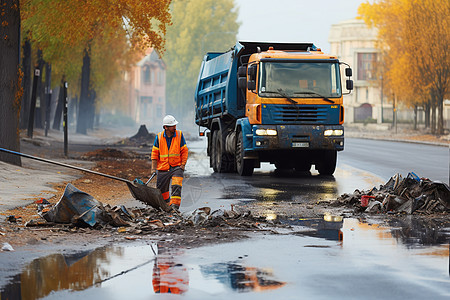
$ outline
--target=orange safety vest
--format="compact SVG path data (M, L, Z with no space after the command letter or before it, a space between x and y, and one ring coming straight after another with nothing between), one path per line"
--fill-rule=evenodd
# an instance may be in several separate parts
M157 162L157 170L163 170L161 171L169 170L170 166L174 167L175 166L180 166L182 161L181 158L181 151L180 147L181 141L181 131L176 130L176 135L172 137L171 145L169 150L167 144L166 138L164 136L164 130L158 134L159 146L159 158Z

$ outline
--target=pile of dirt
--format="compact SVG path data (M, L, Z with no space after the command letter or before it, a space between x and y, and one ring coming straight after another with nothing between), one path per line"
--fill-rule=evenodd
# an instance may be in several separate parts
M116 144L143 147L152 147L153 144L156 137L156 134L153 133L149 133L146 127L146 125L141 125L137 133L133 136L120 141Z
M354 207L356 212L375 213L390 213L413 214L427 215L436 214L445 214L450 213L450 189L447 184L440 182L434 182L426 178L419 178L415 173L410 173L404 178L399 174L394 175L385 185L381 185L378 189L375 187L368 191L361 191L357 190L352 194L343 194L335 201L327 201L327 204L337 206Z
M129 151L126 153L120 150L112 148L103 148L105 149L100 149L93 151L88 152L82 155L81 158L85 160L108 160L114 159L112 160L123 159L128 159L135 158L139 157L139 155L133 152Z

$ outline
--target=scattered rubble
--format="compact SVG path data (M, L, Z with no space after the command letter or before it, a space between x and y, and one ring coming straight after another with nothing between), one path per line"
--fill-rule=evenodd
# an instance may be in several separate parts
M368 191L361 191L357 190L352 194L343 194L335 201L328 202L328 204L335 206L340 206L355 207L356 211L370 213L393 213L416 214L427 215L437 213L450 213L450 189L448 185L444 183L436 181L432 181L426 178L419 178L415 173L411 172L404 178L399 174L394 175L385 185L381 185L377 190L376 186Z
M117 231L135 234L141 234L156 230L170 231L179 229L182 227L215 227L252 228L257 229L261 223L265 223L265 218L252 216L251 212L240 213L234 210L227 210L221 209L213 211L208 207L200 208L191 213L183 214L177 211L173 211L169 213L151 207L141 208L127 208L122 205L111 207L109 204L105 205L90 195L78 189L71 184L67 184L65 191L59 202L52 206L38 206L39 214L43 219L39 220L31 220L25 224L26 227L43 226L51 226L59 224L66 224L71 226L80 228L89 227L93 229L101 229L111 227L117 227Z
M1 251L14 251L14 249L9 243L5 242L2 245Z

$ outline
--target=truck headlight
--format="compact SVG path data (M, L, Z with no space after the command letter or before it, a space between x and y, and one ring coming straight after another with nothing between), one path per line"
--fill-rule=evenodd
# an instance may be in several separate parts
M343 130L341 129L334 129L336 130L328 129L330 130L325 130L324 132L324 136L342 136L343 134Z
M257 129L255 133L257 134L255 135L264 136L276 136L277 134L277 130L275 129Z

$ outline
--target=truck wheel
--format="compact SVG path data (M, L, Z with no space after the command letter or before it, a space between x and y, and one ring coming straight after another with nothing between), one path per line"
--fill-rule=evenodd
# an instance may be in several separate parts
M225 172L224 163L224 158L223 160L224 153L223 148L222 135L220 131L216 131L215 134L216 139L214 145L216 149L215 154L216 152L216 156L215 159L216 159L215 163L217 170L217 172L221 173Z
M250 176L253 174L254 168L254 161L252 160L248 160L244 159L243 135L242 131L240 131L236 142L236 168L239 175L244 176Z
M231 155L226 152L225 147L225 139L221 131L217 130L214 135L215 137L214 148L215 146L215 164L217 171L215 172L223 173L230 172L234 172L234 159Z
M213 149L214 151L213 146L214 139L213 141L214 135L213 137L213 132L211 132L208 138L208 144L209 150L208 152L210 165L208 165L212 168L214 168Z
M218 131L213 131L211 141L212 141L211 146L210 165L213 169L214 172L218 172L217 163L217 145L216 147L217 141Z
M334 172L336 167L337 157L337 151L333 150L329 150L331 151L325 151L321 159L320 158L321 161L316 163L316 169L319 171L320 175L332 175Z

